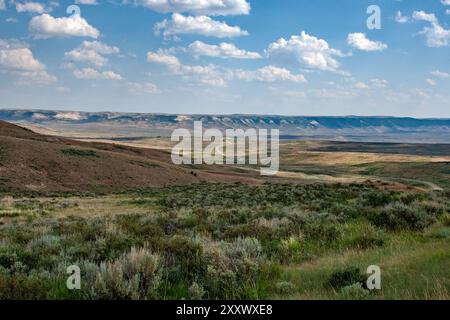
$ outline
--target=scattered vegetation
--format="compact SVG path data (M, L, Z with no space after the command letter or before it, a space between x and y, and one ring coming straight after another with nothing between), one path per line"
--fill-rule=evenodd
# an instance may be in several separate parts
M369 265L391 261L381 268L396 281L404 281L404 287L391 289L408 298L425 295L429 298L448 297L450 288L448 267L449 260L449 194L444 192L425 193L381 190L370 184L313 184L309 185L271 184L260 186L213 184L200 184L193 186L138 190L116 195L121 200L118 206L107 208L112 213L120 212L124 206L135 208L140 214L89 216L63 215L66 211L83 205L84 197L74 201L69 198L32 198L4 197L0 202L0 299L249 299L313 297L351 299L370 299L379 297L365 289L365 270ZM66 268L78 264L82 274L81 290L68 290ZM430 286L409 284L404 277L419 274ZM398 249L413 250L418 254L402 257ZM432 292L423 292L439 281L441 287ZM13 208L18 213L14 216L4 214ZM394 258L407 260L392 262Z
M131 165L132 164L146 168L151 168L160 167L157 164L143 161L131 160L130 161Z
M0 166L2 166L6 159L6 153L0 146Z
M69 149L64 149L60 151L65 155L69 156L82 157L98 157L97 153L93 150L86 150L71 148L67 148Z

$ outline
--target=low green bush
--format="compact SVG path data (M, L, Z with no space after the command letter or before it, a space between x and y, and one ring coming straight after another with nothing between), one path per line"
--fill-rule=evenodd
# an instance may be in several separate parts
M351 266L344 269L333 272L329 278L328 283L335 289L341 289L345 287L357 284L365 288L367 279L365 274L361 272L358 267Z
M330 243L336 241L340 237L341 233L340 229L334 224L320 223L312 223L305 226L304 231L306 238L312 240L318 241L325 244Z
M28 276L24 274L5 274L0 272L0 300L33 300L46 299L49 288L49 283L43 279L38 277L32 276Z
M187 281L191 282L205 277L207 270L207 265L204 258L202 245L188 237L176 235L160 245L164 246L157 251L164 252L164 265L166 269L168 279L172 282Z

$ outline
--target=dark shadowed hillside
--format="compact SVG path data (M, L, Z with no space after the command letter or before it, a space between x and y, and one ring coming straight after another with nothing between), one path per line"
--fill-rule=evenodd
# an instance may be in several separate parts
M78 142L63 138L41 135L12 124L0 121L0 190L63 191L107 191L141 187L180 185L212 180L226 182L251 180L228 175L216 175L211 173L188 170L171 164L169 154L163 151L147 149L140 149L109 144Z

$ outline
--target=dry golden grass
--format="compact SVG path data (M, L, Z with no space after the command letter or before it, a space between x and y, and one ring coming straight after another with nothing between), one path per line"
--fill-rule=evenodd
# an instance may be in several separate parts
M65 199L69 204L66 208L55 210L52 216L56 218L62 218L70 216L91 217L114 216L119 215L140 214L144 214L148 213L148 207L147 209L140 207L126 204L124 197L118 196L104 196L100 197L98 196L94 198L67 198ZM77 204L75 206L70 204Z

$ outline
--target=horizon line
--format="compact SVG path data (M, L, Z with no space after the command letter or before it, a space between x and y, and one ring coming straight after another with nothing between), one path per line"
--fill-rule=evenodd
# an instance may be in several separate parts
M314 115L294 115L272 114L234 113L226 114L228 113L219 113L215 114L209 113L173 113L151 112L104 111L92 111L68 110L52 109L30 108L6 108L0 107L0 111L21 111L44 112L63 112L68 113L73 112L91 114L100 113L125 114L148 115L178 116L248 116L257 116L274 117L297 118L301 117L308 118L389 118L404 119L427 120L450 120L450 118L430 117L401 116L389 115Z

